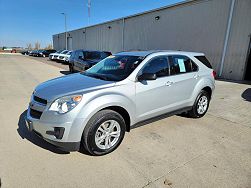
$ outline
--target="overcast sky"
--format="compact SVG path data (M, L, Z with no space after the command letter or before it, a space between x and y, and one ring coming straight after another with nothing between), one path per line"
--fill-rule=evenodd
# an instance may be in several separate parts
M64 32L64 17L60 13L64 12L67 14L68 30L77 29L88 25L87 0L33 0L0 0L0 46L17 46L26 47L27 43L32 43L33 45L36 41L40 42L43 48L52 42L52 35L60 32ZM157 8L179 2L183 0L91 0L91 14L90 25L95 24L114 19Z

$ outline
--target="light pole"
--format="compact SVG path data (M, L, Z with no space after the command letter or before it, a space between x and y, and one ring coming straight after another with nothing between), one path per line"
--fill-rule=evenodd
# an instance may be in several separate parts
M88 9L88 27L90 24L90 18L91 14L90 16L91 12L91 0L88 0L88 5L87 3Z
M65 48L67 51L67 26L66 17L66 13L62 13L60 14L64 15L65 19Z

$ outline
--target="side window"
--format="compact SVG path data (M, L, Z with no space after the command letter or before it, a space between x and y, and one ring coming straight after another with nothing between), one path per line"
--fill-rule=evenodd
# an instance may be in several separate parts
M164 56L160 56L162 57L157 57L149 61L144 67L142 71L142 73L152 73L157 75L157 77L159 77L168 76L169 74L169 69L168 58Z
M172 63L170 67L171 76L172 75L186 73L191 72L199 70L198 69L197 65L189 58L185 56L178 55L174 55L173 57L172 55Z
M198 67L191 59L192 72L198 71Z
M76 60L77 58L78 60L79 55L79 51L76 51L73 58Z
M75 52L74 50L71 54L70 59L71 57L71 59L75 57Z
M85 56L85 59L90 60L96 59L100 59L101 58L101 54L98 52L87 52Z
M77 58L79 59L80 57L83 58L84 58L84 54L83 51L79 51L78 54Z
M211 69L212 69L212 66L208 60L205 56L195 56L195 58L199 60L201 62L206 66Z

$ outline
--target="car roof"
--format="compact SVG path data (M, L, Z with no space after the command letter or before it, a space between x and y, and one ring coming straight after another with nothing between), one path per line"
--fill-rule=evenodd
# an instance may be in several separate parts
M104 51L92 50L88 50L80 49L78 50L74 50L75 52L78 51L90 52L94 52L105 53L112 53L108 51Z
M174 54L185 55L200 56L205 54L198 52L192 52L182 51L166 50L150 50L148 51L135 51L121 52L114 54L116 55L120 55L137 56L141 56L145 57L151 54L155 54L158 53L160 54L167 53L167 55L170 54Z

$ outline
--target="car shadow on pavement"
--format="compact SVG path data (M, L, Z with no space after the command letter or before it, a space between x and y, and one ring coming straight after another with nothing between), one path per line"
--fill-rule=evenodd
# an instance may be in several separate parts
M42 148L50 151L57 154L69 154L70 152L63 151L52 145L47 142L41 138L36 135L35 133L31 132L29 132L26 126L25 117L27 113L27 110L25 110L20 116L19 118L18 127L17 131L19 135L20 135L22 139L26 139L32 143Z
M243 92L241 96L242 96L242 98L246 101L251 102L251 88L246 89L244 92Z
M60 73L64 75L68 75L72 73L69 71L60 71Z

